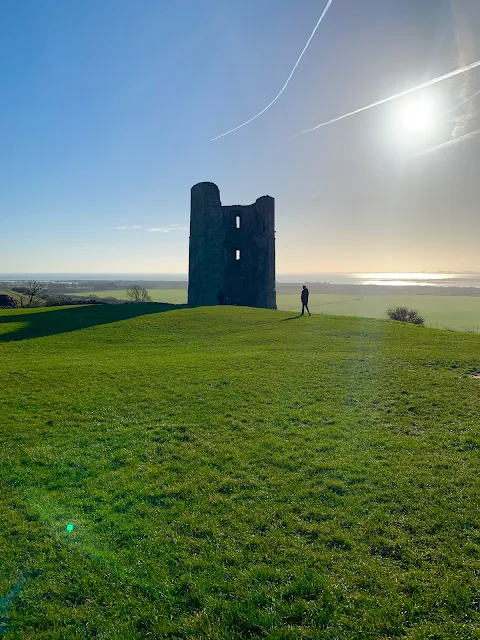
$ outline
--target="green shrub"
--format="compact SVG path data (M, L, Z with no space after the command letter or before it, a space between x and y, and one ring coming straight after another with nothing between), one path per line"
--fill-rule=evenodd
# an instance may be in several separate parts
M391 320L395 320L403 322L407 322L418 325L424 325L425 320L419 313L417 310L409 309L406 307L397 307L392 309L388 309L386 313Z

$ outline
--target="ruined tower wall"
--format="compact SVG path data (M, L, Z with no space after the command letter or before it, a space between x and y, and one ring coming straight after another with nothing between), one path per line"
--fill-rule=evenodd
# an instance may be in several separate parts
M255 204L247 206L230 206L222 207L226 229L226 279L227 303L264 308L275 308L275 276L274 199L267 196L258 199ZM239 219L239 228L237 228L237 219Z
M212 183L201 183L192 188L189 282L188 302L192 305L218 305L219 294L225 303L265 308L276 308L275 283L275 258L274 199L268 196L261 197L254 204L245 206L239 205L221 206L218 188Z
M259 222L262 226L262 232L257 234L254 239L255 244L257 248L257 271L256 275L257 285L257 290L260 304L258 306L272 309L276 309L275 274L275 199L269 196L264 196L256 200L256 211Z
M224 288L224 228L220 198L218 187L212 183L206 182L195 185L191 191L191 206L189 264L188 303L194 306L213 305L217 304L217 294Z

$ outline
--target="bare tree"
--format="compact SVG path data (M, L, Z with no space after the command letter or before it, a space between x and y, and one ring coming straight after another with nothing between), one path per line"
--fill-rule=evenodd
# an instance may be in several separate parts
M145 288L135 283L130 289L127 289L127 298L133 303L143 303L152 302L151 297L148 292Z
M31 280L27 282L25 288L25 292L29 299L26 302L22 294L20 297L20 303L22 307L34 307L39 305L38 298L45 290L46 284L35 280Z

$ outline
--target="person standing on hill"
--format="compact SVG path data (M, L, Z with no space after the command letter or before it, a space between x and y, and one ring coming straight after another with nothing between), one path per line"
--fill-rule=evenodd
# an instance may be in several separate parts
M304 285L303 286L301 296L302 308L301 315L304 315L305 308L307 310L309 317L311 314L308 307L309 292L308 288Z

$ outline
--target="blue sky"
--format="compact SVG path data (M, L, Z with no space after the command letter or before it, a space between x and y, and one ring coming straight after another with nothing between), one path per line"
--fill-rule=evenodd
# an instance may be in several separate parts
M323 0L87 0L75 3L57 0L4 0L0 5L0 232L0 272L186 273L188 266L189 191L193 184L206 180L219 184L223 204L249 204L264 193L276 197L277 272L480 270L477 257L480 228L478 167L480 137L412 159L412 154L479 129L479 97L452 114L446 111L480 87L479 69L421 92L436 105L436 127L426 135L409 135L400 127L404 99L297 138L294 133L480 58L480 4L475 0L335 0L284 94L269 111L243 129L212 143L210 139L248 119L271 101L285 81L325 4Z

